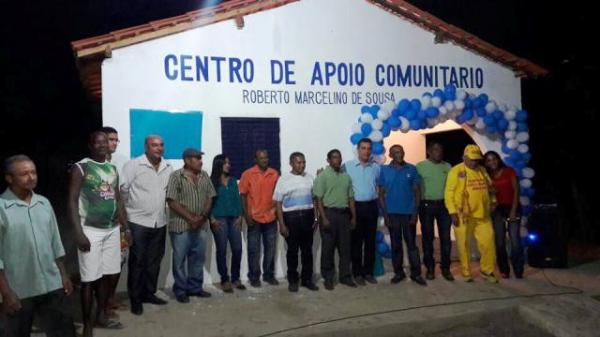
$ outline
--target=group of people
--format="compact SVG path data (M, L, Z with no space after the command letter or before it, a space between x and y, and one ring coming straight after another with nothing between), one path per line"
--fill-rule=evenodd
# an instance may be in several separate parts
M278 286L275 274L276 243L279 232L287 243L287 278L289 291L296 292L302 287L316 292L313 263L313 236L319 230L321 238L321 273L326 290L333 290L337 279L340 284L355 287L378 282L374 274L376 233L380 214L390 234L394 285L405 279L402 241L406 242L411 280L423 286L436 277L433 249L434 226L437 222L441 249L441 274L448 281L454 281L450 268L450 229L454 227L462 275L466 281L473 281L470 265L470 238L475 235L481 256L481 275L489 282L496 283L496 259L502 277L509 278L510 270L505 246L506 230L510 232L512 268L516 277L523 277L523 255L519 237L518 183L515 172L504 164L496 152L488 152L484 157L476 145L465 147L464 162L454 167L443 161L443 146L438 143L428 144L426 160L415 165L405 162L403 146L394 145L389 148L390 164L381 166L371 159L372 140L362 138L357 146L357 158L343 163L341 152L335 148L327 153L328 166L317 173L316 178L306 172L306 158L300 151L289 155L290 171L281 175L269 165L268 151L256 150L254 165L243 173L239 180L230 175L231 165L228 157L221 154L214 157L211 174L203 170L203 151L191 148L182 152L183 168L176 170L163 158L164 144L160 135L146 136L144 154L128 161L117 154L118 134L114 128L107 127L89 136L89 156L72 166L68 197L68 217L73 229L78 250L84 337L92 336L94 327L122 329L113 311L117 306L115 291L123 263L129 264L127 284L131 313L142 315L144 302L163 306L168 301L156 296L159 271L168 231L172 249L173 294L178 302L187 303L190 296L211 297L203 287L203 269L208 231L213 233L221 290L227 293L246 289L240 278L243 222L247 228L248 281L252 287L262 287L262 282ZM6 159L4 169L8 188L0 197L0 286L8 336L29 336L34 313L40 314L40 324L49 336L75 336L73 322L63 302L74 289L62 263L64 252L53 209L49 201L34 192L37 178L34 162L23 154ZM425 279L421 270L421 261L416 243L417 219L421 222ZM230 269L227 262L227 246L231 249ZM339 256L336 274L335 250ZM299 254L302 269L298 273Z

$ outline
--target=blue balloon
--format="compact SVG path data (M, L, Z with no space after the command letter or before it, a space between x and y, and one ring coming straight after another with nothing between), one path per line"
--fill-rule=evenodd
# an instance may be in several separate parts
M522 160L527 163L531 160L531 154L529 153L525 153L523 154L522 155Z
M391 127L387 122L384 122L382 128L380 130L384 138L390 135L391 131Z
M483 105L482 101L479 97L475 97L477 98L473 99L473 108L479 108L483 107Z
M379 118L378 117L377 115L380 108L378 105L374 105L370 107L369 112L373 117L375 119Z
M476 113L478 117L482 118L486 116L487 114L486 110L484 109L486 108L478 108L477 110L476 108Z
M509 122L506 119L502 118L500 119L498 119L497 126L499 130L503 132L507 130L509 126Z
M366 137L368 137L372 131L372 127L371 124L367 123L364 123L361 127L362 134Z
M390 127L393 128L397 128L401 125L401 121L397 118L392 117L387 120L387 121Z
M426 114L428 118L435 118L439 116L439 111L438 109L434 107L431 107L426 110Z
M415 119L410 121L410 129L415 130L419 130L419 129L421 125L420 121L417 119Z
M389 254L390 249L387 243L383 242L379 242L377 245L377 251L380 255L384 256L388 254Z
M462 116L464 117L465 121L467 121L473 118L473 110L465 110L464 112L463 110Z
M486 126L486 131L490 134L494 134L498 132L497 128L494 126Z
M515 162L515 168L519 174L519 176L522 176L522 169L526 167L526 163L521 160Z
M503 153L508 154L512 151L510 150L512 149L508 148L507 143L505 140L502 144L502 149L501 149Z
M424 97L432 97L432 94L428 92L426 92L421 96Z
M481 103L481 106L485 106L489 102L489 98L487 94L480 94L478 97Z
M422 110L418 112L417 115L418 118L421 119L427 118L427 112L423 110Z
M393 117L397 117L396 118L400 115L400 110L398 109L393 109L391 112L391 116Z
M382 143L380 142L374 142L372 145L372 150L373 154L378 155L379 155L384 153L385 149Z
M384 240L384 236L385 236L383 232L379 231L376 231L376 241L377 243L385 241Z
M489 115L488 115L484 117L483 120L486 126L495 126L496 122L496 121L493 116Z
M526 206L523 206L521 210L522 215L527 216L531 214L533 210L533 207L530 205Z
M518 122L524 122L527 120L528 116L528 115L527 111L523 110L518 110L520 111L517 111L515 120Z
M518 150L514 149L511 149L509 153L509 157L514 161L517 161L523 159L521 158L521 154Z
M436 89L434 92L433 96L438 97L443 99L444 97L444 91L440 89Z
M420 122L420 129L424 129L428 128L428 124L426 119L421 119Z
M471 97L466 97L464 101L465 105L465 109L472 109L473 107L473 101Z
M421 103L419 99L414 99L410 101L411 108L412 110L417 111L417 112L421 110Z
M454 92L455 94L456 90L456 87L452 84L447 84L444 89L445 92Z
M413 111L411 108L411 110L407 110L406 112L406 116L405 117L410 120L412 120L416 118L417 118L417 114L414 109Z
M499 110L495 110L492 114L495 119L499 120L504 118L504 114Z
M350 138L352 144L356 145L363 137L364 136L360 133L354 133Z
M456 119L456 121L458 124L462 124L466 122L466 120L464 116L464 114L459 115Z
M361 113L369 113L370 109L370 107L366 105L365 105L361 107Z
M400 112L403 112L409 109L410 107L410 101L407 99L402 99L398 105L398 110L400 110Z
M528 125L525 123L519 123L518 122L516 131L519 132L528 132L529 130Z

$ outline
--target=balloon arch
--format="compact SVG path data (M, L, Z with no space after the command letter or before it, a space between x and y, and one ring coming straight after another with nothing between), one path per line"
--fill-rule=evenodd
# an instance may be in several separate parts
M471 127L477 132L502 143L501 155L505 163L515 169L519 178L520 190L520 199L523 215L527 216L532 211L531 198L535 192L532 186L532 179L535 174L534 170L527 166L531 158L528 142L529 138L528 115L527 111L497 103L484 93L478 95L470 94L463 90L457 90L454 85L448 85L443 89L437 89L432 93L426 92L419 98L411 99L401 99L398 103L390 102L383 105L363 106L358 120L352 127L352 134L349 139L353 144L357 144L359 140L366 137L373 141L373 151L374 159L380 163L385 162L385 148L382 140L393 131L407 132L428 129L452 119L460 125L467 125ZM389 247L383 240L383 234L378 234L377 238L378 244L377 249L381 256L389 256Z

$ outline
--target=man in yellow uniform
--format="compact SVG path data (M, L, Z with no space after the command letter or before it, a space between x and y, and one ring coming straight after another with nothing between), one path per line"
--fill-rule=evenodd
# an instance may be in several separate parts
M490 178L479 162L482 158L480 148L475 145L467 145L464 151L463 163L454 166L448 174L445 192L445 204L452 219L461 266L461 272L467 282L473 282L470 266L470 238L474 234L481 256L480 264L482 278L491 283L498 283L497 279L493 274L496 259L495 252L494 233L490 214L497 205Z

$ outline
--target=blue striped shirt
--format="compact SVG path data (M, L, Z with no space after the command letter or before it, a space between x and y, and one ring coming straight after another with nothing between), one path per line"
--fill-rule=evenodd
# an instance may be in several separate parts
M282 176L278 181L273 196L273 201L282 202L282 208L284 212L299 210L313 209L313 199L312 194L313 178L310 174L306 173L302 175L297 175L290 173Z

